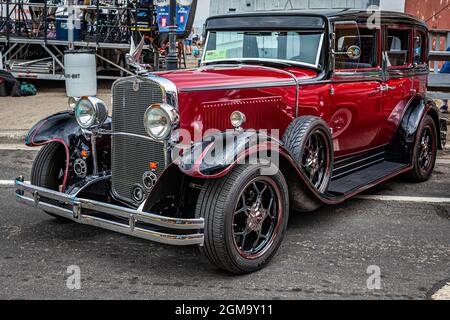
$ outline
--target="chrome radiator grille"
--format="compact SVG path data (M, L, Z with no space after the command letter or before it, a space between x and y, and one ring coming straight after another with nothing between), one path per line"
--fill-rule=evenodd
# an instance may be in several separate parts
M146 172L150 171L150 162L157 162L159 165L155 175L159 176L166 165L165 160L164 143L149 140L143 124L144 114L149 105L163 102L163 91L157 83L147 79L132 77L117 81L113 87L113 116L112 129L114 133L112 137L112 189L115 196L123 200L137 204L139 204L132 195L132 191L139 187L146 191L143 181L143 177Z

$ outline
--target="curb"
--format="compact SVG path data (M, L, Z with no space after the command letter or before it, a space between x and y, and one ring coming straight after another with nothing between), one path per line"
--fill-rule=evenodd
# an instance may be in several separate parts
M28 133L28 130L1 130L0 128L0 144L20 144L24 143L26 134Z

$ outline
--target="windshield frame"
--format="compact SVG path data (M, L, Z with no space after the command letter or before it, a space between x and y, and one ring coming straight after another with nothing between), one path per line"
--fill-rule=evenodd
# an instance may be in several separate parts
M286 64L308 67L313 68L319 70L320 60L323 51L325 35L325 31L311 30L302 29L300 30L295 30L295 32L304 33L321 33L315 64L291 60L282 59L274 58L239 58L217 59L205 61L206 51L210 36L211 32L223 32L223 30L208 30L201 61L201 66L212 64L232 62L258 61L265 62L271 62L275 63L278 62ZM247 30L227 30L227 32L251 32L253 31ZM265 30L263 31L278 32L283 32L280 30ZM258 30L253 32L259 32L263 30ZM289 30L292 32L293 30Z

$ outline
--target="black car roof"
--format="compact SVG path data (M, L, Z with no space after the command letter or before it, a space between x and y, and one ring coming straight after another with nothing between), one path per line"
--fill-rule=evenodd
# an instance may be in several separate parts
M252 28L257 29L271 27L282 27L291 29L298 28L303 28L322 29L326 26L323 24L327 21L346 20L362 20L370 18L374 13L370 10L309 10L267 11L240 13L233 13L211 17L206 20L206 29L221 29ZM396 23L422 26L426 28L426 23L420 19L414 16L398 12L386 11L380 11L381 23ZM278 17L285 17L282 22Z

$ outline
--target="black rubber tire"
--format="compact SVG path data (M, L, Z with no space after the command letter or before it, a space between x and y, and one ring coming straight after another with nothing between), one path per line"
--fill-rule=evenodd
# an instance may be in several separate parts
M328 151L329 157L328 171L326 174L320 187L317 191L323 194L326 192L331 181L334 158L334 154L332 138L330 131L325 121L319 117L311 116L305 116L294 119L288 127L283 137L284 146L291 154L295 161L300 165L306 144L310 135L317 130L322 131L326 137L329 149Z
M413 166L412 170L404 174L404 176L409 182L418 183L424 182L429 180L434 170L435 165L437 157L438 136L437 131L436 125L432 117L426 114L421 123L417 132L417 135L414 147L413 158L412 162ZM432 164L428 170L424 170L420 168L419 159L419 151L421 140L422 135L425 128L430 128L432 132L433 137Z
M232 227L233 215L237 199L246 185L256 177L261 176L260 171L262 165L238 165L226 176L220 179L207 181L202 190L197 201L196 212L196 217L203 217L205 220L205 238L204 245L199 248L203 252L210 262L219 268L235 274L242 274L254 272L259 270L269 263L279 248L285 236L289 213L289 205L288 186L281 172L269 177L274 181L279 188L281 196L280 201L282 208L282 215L278 230L273 241L264 254L257 258L253 259L247 259L240 255L234 244Z
M58 178L60 174L60 170L65 167L66 156L65 154L64 147L58 142L52 142L42 147L38 153L33 163L31 171L31 183L37 186L57 191L59 190ZM53 217L67 221L71 220L44 211ZM55 206L57 203L55 200Z

